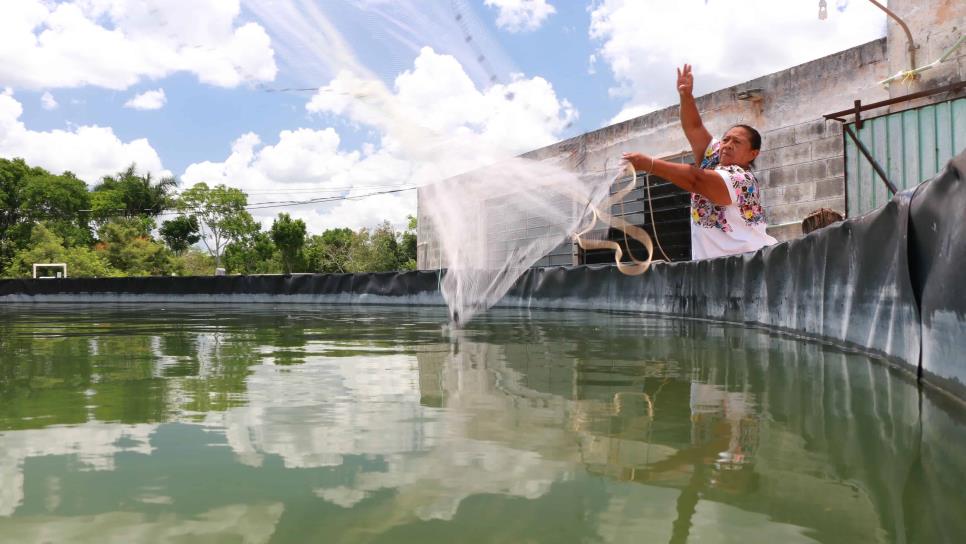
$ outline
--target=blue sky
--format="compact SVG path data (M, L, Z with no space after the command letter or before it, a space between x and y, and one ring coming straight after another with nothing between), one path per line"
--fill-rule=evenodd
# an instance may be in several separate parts
M674 67L686 61L695 66L697 95L811 60L885 35L885 16L865 1L830 0L828 20L818 20L818 0L596 0L592 2L541 0L5 0L0 9L0 157L20 157L56 172L71 170L90 183L135 161L142 170L177 176L184 186L200 181L240 186L256 202L352 196L351 200L252 211L267 224L281 210L305 219L314 233L329 227L371 227L385 218L400 226L415 209L414 191L364 196L396 189L405 189L675 103ZM289 88L320 88L316 91L277 91Z

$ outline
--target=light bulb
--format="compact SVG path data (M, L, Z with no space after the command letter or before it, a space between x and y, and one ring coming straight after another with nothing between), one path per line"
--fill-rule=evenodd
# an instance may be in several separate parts
M818 16L820 20L826 20L828 15L827 12L827 5L826 0L820 0L819 5L819 14Z

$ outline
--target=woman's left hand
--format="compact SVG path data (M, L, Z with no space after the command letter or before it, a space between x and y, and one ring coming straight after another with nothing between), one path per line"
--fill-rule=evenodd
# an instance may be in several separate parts
M622 154L622 159L629 162L636 170L646 170L652 167L653 163L653 159L650 157L641 153L635 152L628 152Z

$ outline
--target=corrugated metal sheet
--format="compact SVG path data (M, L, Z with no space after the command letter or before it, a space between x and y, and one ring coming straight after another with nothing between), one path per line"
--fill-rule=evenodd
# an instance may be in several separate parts
M913 187L937 174L956 153L966 148L966 97L864 120L862 128L857 135L899 190ZM889 201L890 196L887 189L870 164L847 135L843 135L845 140L846 192L848 216L856 216L880 207ZM855 131L855 123L849 123L850 127Z

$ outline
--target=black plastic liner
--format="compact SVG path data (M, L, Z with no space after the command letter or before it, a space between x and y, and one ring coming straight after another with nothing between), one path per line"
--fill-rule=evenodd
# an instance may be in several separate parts
M952 160L938 177L895 197L886 206L860 217L814 231L804 237L748 254L696 262L658 263L643 276L626 276L607 265L532 269L519 280L499 306L634 311L762 325L859 348L890 358L934 384L966 401L966 253L966 151ZM437 270L399 273L204 277L76 278L53 280L0 280L0 302L303 302L360 304L442 304Z

